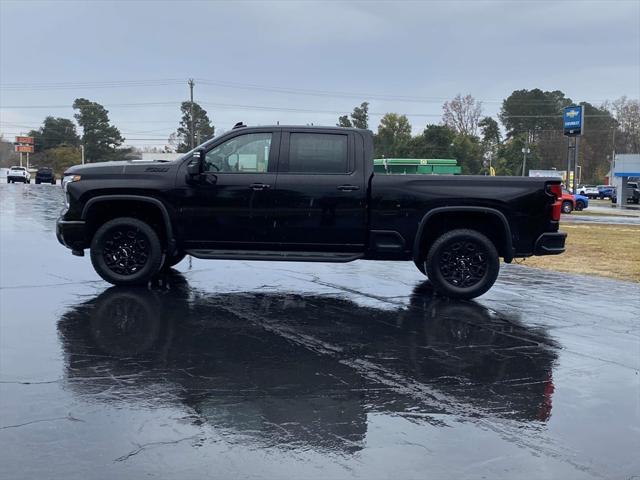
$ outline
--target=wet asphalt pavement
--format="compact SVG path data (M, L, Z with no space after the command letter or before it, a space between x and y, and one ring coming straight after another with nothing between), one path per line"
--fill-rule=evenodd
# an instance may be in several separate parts
M591 478L628 479L640 474L640 290L637 284L546 272L514 265L504 266L495 288L473 303L436 298L412 263L360 261L344 265L185 260L150 288L111 288L93 272L88 257L74 257L55 240L54 223L62 203L61 187L2 184L0 194L0 477L9 479L216 478L416 478Z
M567 215L562 215L561 221L565 222L606 224L623 225L640 225L640 217L628 216L606 215L583 215L569 214Z

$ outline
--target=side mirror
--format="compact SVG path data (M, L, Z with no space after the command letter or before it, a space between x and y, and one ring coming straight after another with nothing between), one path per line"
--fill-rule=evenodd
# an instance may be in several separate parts
M195 177L201 174L202 168L202 153L200 150L196 150L193 155L193 159L189 163L187 166L187 174L191 177Z
M200 174L200 164L199 162L191 161L187 166L187 172L188 176L193 177L194 177Z

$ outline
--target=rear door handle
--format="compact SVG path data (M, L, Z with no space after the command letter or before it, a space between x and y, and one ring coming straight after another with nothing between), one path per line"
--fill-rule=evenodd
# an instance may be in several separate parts
M255 191L259 191L269 189L270 187L270 185L261 183L253 183L248 187Z
M359 190L360 187L355 185L339 185L341 186L337 186L337 189L341 191L354 191Z

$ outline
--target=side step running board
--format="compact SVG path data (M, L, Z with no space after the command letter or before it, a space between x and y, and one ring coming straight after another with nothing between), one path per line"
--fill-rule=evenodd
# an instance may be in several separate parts
M243 250L223 250L201 249L195 249L193 250L186 250L186 253L197 258L206 259L245 260L284 261L313 262L326 262L339 263L350 262L361 258L365 255L360 253L340 252L312 252L290 251L265 251Z

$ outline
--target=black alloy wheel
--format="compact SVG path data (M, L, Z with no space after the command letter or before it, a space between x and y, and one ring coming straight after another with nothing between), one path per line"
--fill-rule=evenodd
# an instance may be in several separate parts
M465 288L473 286L480 282L486 274L488 266L488 254L482 245L472 240L462 240L451 242L443 248L439 261L439 268L443 278L452 285Z
M104 246L102 254L106 265L114 272L120 275L133 275L142 269L148 260L149 256L149 245L146 236L133 226L123 226L117 227L109 231L104 241Z
M495 246L491 240L478 231L467 229L460 229L446 232L435 241L429 251L425 264L427 275L436 291L450 297L467 299L476 297L481 295L491 288L497 278L499 270L499 257Z
M94 268L101 277L112 284L119 285L146 284L160 269L162 261L162 249L157 233L146 223L134 218L122 217L108 221L99 228L94 235L91 245L91 258Z

